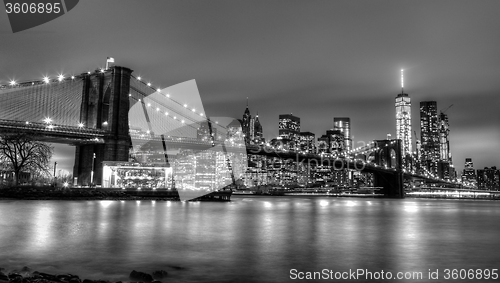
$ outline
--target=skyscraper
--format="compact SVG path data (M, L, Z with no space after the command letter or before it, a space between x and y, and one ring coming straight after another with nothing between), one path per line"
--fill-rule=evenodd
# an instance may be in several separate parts
M344 139L345 149L349 151L352 147L352 141L350 123L350 118L346 117L334 117L334 130L339 130L344 136L345 141Z
M421 140L421 156L422 166L432 173L436 174L438 170L437 163L440 159L440 154L439 127L437 111L437 105L436 101L421 101L420 104L420 118Z
M465 163L465 164L462 176L462 181L470 185L475 185L476 183L476 173L474 169L473 163L471 158L466 158Z
M251 119L252 119L249 108L248 107L248 97L247 100L247 105L245 111L243 115L242 124L242 129L246 143L249 143L251 139L250 127Z
M496 166L490 167L492 168L485 167L483 171L483 169L478 169L477 172L477 184L479 189L489 190L493 190L498 191L500 188L500 170L497 169Z
M300 130L300 118L292 115L293 114L282 114L280 115L279 116L279 136L283 138L292 140L293 141L298 141Z
M449 122L447 114L441 112L439 116L439 132L440 154L440 158L442 161L446 161L451 162L452 160L450 149L449 140Z
M402 139L402 146L403 156L411 155L412 151L411 130L411 100L408 94L404 93L403 70L401 70L401 93L397 95L395 99L396 117L396 131L397 139Z
M242 124L242 130L245 137L245 141L248 145L249 143L256 144L260 144L264 142L263 131L262 126L258 118L258 113L254 119L250 113L248 105L248 97L247 99L247 106L243 115Z
M315 153L316 151L315 134L310 132L300 132L300 137L299 144L300 150L309 153Z
M259 144L263 143L264 141L263 133L263 129L261 124L259 120L259 117L258 112L257 114L254 121L254 130L253 139L254 143Z

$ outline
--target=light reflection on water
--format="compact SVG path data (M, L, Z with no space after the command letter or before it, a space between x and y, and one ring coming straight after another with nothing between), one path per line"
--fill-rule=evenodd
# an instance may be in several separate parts
M463 268L497 268L500 261L498 238L500 231L500 203L490 201L349 199L345 198L251 197L233 196L233 201L226 203L213 202L113 201L0 201L0 266L9 269L19 268L26 265L43 272L80 274L83 278L127 281L131 269L149 272L161 269L169 271L169 282L288 282L291 268L303 271L320 271L324 268L342 271L360 268L374 271L422 271L426 276L428 269Z

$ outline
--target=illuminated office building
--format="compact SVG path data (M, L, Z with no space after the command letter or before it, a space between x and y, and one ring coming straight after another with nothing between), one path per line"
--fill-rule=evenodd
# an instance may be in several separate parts
M263 129L261 124L259 120L259 117L258 112L254 120L253 127L253 143L256 144L260 144L264 143Z
M292 115L293 114L280 114L279 117L279 136L284 140L289 140L290 146L288 147L292 150L296 148L299 140L300 132L300 118Z
M452 161L452 157L450 149L449 136L449 122L448 117L445 113L441 112L439 115L439 151L438 172L438 176L446 180L452 180L456 179L456 172Z
M305 152L308 153L315 153L316 151L315 134L310 132L300 132L299 139L299 146L300 150Z
M477 181L478 189L497 191L499 191L500 189L500 170L497 169L496 166L494 166L490 168L486 167L483 169L478 169L477 172Z
M242 130L245 137L245 142L248 144L260 144L264 143L263 131L262 126L259 120L259 116L258 113L254 119L250 113L248 105L248 97L247 99L247 106L243 115L242 124Z
M242 122L242 130L245 138L245 142L248 143L250 142L251 138L251 133L250 128L252 118L248 106L248 97L247 100L247 106L244 112Z
M395 99L396 117L396 129L397 139L400 139L402 142L402 146L403 156L410 155L412 154L411 121L411 100L408 94L404 93L403 75L402 73L401 82L401 87L402 85L401 93L397 95ZM401 71L403 74L403 69Z
M471 158L466 158L465 163L465 164L462 176L462 181L467 184L470 185L476 185L476 173L474 168L473 163Z
M352 147L352 142L350 122L350 118L346 117L334 117L334 130L338 130L344 135L344 139L345 149L349 151Z
M420 104L420 118L421 140L421 165L431 173L436 174L438 170L438 166L437 164L440 159L440 138L439 140L440 132L437 111L437 105L436 101L422 101Z

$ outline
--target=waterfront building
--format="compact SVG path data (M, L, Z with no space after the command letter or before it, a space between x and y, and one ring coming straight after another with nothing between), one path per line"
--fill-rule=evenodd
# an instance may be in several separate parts
M437 111L437 105L436 101L422 101L420 104L420 119L421 141L421 164L429 173L436 174L438 170L438 162L440 159L440 129ZM445 134L446 129L443 129L443 134Z
M350 118L346 117L334 117L334 130L339 130L344 136L345 151L346 150L350 150L352 147L351 126Z

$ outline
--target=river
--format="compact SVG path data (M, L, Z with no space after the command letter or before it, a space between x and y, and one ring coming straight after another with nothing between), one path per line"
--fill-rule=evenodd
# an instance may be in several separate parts
M42 272L78 274L82 278L128 281L128 275L133 269L150 273L162 269L170 272L166 282L288 282L300 272L321 272L325 269L341 272L359 269L375 272L422 272L423 280L407 279L398 282L428 282L428 272L438 270L442 279L446 269L489 269L500 268L500 202L494 201L412 199L363 199L359 198L234 196L230 202L118 201L46 201L0 200L0 266L9 270L26 266ZM396 282L397 280L367 280L363 277L356 280L341 280L335 282Z

